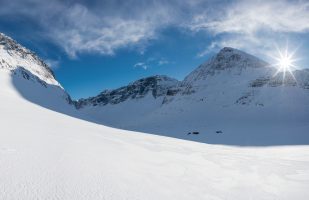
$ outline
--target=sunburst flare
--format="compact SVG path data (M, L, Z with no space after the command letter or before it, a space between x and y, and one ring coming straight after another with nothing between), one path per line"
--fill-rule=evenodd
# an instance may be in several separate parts
M276 62L276 63L272 65L275 66L277 69L276 73L274 75L275 77L278 73L282 73L283 77L282 76L283 80L285 80L286 74L289 73L293 78L296 81L293 71L298 68L295 64L295 62L299 59L295 58L295 57L296 50L295 50L291 52L290 53L287 46L284 50L279 50L281 49L277 48L277 56L273 57Z

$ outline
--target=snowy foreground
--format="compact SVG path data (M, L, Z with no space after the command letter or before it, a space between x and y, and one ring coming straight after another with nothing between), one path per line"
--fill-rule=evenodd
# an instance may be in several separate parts
M290 146L250 148L246 147L234 147L204 144L170 138L120 130L94 124L51 111L24 100L12 86L10 78L2 73L0 77L0 172L0 199L111 199L141 199L145 200L180 199L188 200L211 199L245 199L292 199L309 199L309 146Z

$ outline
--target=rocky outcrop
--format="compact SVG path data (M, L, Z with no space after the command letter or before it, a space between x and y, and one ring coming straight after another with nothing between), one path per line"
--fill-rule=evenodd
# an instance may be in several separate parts
M162 76L156 75L158 76L153 76L141 79L138 80L126 86L113 90L106 90L101 93L97 96L88 98L86 99L82 99L76 102L76 107L81 108L87 105L95 106L99 105L103 106L107 104L117 104L125 101L129 99L143 99L146 95L151 94L153 98L156 98L167 95L170 91L170 89L178 85L180 83L177 80L166 76Z
M28 49L17 43L16 41L0 32L0 68L9 70L13 70L22 67L38 77L42 80L50 84L56 85L60 85L56 80L53 72L44 61L40 59L37 55Z

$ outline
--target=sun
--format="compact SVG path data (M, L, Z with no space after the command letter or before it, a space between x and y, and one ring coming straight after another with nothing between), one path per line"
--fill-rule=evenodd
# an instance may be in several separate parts
M294 67L295 67L293 61L294 63L293 53L289 53L287 48L283 51L278 50L279 55L276 59L278 63L275 65L277 65L279 69L277 70L285 72L288 71L292 71Z
M287 73L291 75L294 80L295 80L295 78L293 74L293 71L298 68L295 64L295 60L296 61L298 60L294 57L296 50L291 52L290 53L287 47L283 50L279 50L277 47L277 56L273 57L276 62L276 63L272 65L277 68L277 72L273 75L275 76L280 73L282 73L283 77L281 78L285 79Z
M290 67L292 67L292 59L288 56L284 55L286 56L280 58L279 64L279 68L280 67L282 71L290 70Z

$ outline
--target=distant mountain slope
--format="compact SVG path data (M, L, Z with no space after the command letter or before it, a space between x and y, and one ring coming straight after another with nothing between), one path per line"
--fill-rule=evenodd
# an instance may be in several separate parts
M130 99L141 99L145 97L149 94L155 99L166 95L167 91L179 83L176 79L170 78L166 76L162 76L156 75L158 76L153 76L141 79L134 82L126 86L113 90L106 90L101 93L97 96L86 99L82 99L77 102L77 107L80 108L86 106L104 106L108 104L118 104Z

